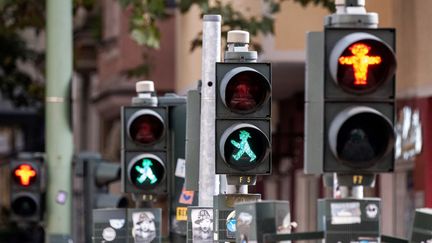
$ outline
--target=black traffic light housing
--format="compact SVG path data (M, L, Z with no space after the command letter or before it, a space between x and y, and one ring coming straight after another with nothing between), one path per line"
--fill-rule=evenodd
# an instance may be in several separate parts
M168 107L138 106L127 106L122 108L122 187L124 192L144 194L163 194L167 193L168 184L166 178L169 170L167 161L168 157L168 144L169 138Z
M394 76L396 68L395 45L395 29L326 28L324 34L325 51L324 60L324 159L323 172L339 172L372 173L393 171L394 163L394 154L393 150L395 139L394 130L395 104L395 80Z
M11 221L19 223L24 222L38 222L42 220L44 204L43 203L43 196L42 185L44 178L43 167L43 158L35 156L33 157L19 159L15 159L10 162L10 206L11 212L10 217Z
M270 154L271 146L271 65L267 63L224 62L216 64L216 164L216 174L239 175L246 175L271 174L271 158Z

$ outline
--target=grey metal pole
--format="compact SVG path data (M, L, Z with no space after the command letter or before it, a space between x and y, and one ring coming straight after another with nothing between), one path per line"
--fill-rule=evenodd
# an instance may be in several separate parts
M203 34L202 57L202 69L201 110L200 137L200 155L199 186L199 198L198 205L204 207L213 207L213 196L219 194L219 176L215 176L215 100L215 63L220 61L221 45L221 15L205 15L203 18Z
M72 175L72 165L73 145L71 125L67 115L69 111L67 101L68 92L70 92L69 86L72 78L72 0L47 0L47 41L46 46L47 50L46 95L46 156L48 168L47 199L47 211L46 215L47 221L46 234L47 232L46 242L71 242L72 219L71 214L72 191L71 187Z

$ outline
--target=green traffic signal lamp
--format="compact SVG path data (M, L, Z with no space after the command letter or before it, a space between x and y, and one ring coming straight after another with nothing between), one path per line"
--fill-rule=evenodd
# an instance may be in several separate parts
M268 137L260 129L255 126L250 124L238 123L228 128L221 136L220 149L223 160L231 167L242 171L246 171L258 167L267 157L269 153L270 145Z
M132 161L129 165L129 181L138 188L144 190L150 190L154 189L159 186L161 182L165 179L166 175L166 170L164 164L160 158L152 154L141 154L131 160Z

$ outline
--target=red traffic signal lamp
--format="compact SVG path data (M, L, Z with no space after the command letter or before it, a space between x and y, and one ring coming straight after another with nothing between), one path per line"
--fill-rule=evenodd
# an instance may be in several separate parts
M394 130L395 102L395 81L394 76L396 68L396 58L394 50L395 44L395 29L365 29L353 28L349 29L337 28L326 28L324 35L325 50L324 81L324 160L323 172L364 173L389 172L393 170L394 160L393 150L395 139Z
M122 186L124 192L147 194L159 194L167 192L166 174L168 170L167 158L168 140L168 111L167 107L135 106L122 107Z
M11 177L10 194L11 220L17 222L37 222L41 220L42 212L42 188L41 181L43 177L42 174L42 160L37 158L28 158L30 159L14 160L10 162L10 176Z
M383 34L382 39L374 34L383 33L392 34L391 30L381 29L377 32L372 30L371 33L359 32L349 33L344 36L334 44L334 48L330 51L328 59L329 71L332 79L343 91L353 94L362 95L375 92L379 88L386 84L388 88L384 88L388 95L394 95L394 87L390 87L395 83L390 81L393 77L396 69L396 61L395 54L391 45L394 40L388 43L384 39L390 38ZM326 31L330 42L333 37L334 28ZM337 29L338 32L345 30Z
M271 160L270 156L271 144L271 130L270 126L271 110L271 68L269 63L245 63L226 62L226 63L216 63L216 174L239 175L271 174Z
M12 174L14 178L19 184L20 185L25 187L29 186L36 181L38 172L29 164L23 163L14 169Z

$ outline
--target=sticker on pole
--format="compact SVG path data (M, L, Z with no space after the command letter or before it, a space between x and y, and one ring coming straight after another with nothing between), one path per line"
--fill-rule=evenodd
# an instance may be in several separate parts
M361 216L360 203L358 202L352 202L348 203L333 203L329 206L331 206L331 224L337 225L350 224L357 224L361 223Z
M193 203L194 195L194 191L188 191L185 189L185 185L184 187L183 185L182 192L179 199L179 203L184 204L191 205Z
M176 210L176 220L179 221L187 221L187 207L177 207Z
M193 242L203 242L209 243L213 242L213 210L211 209L192 209L191 215L192 227L193 230L192 233Z
M180 157L177 161L176 169L175 172L175 176L182 178L185 178L185 163L186 163L184 159L180 159Z

